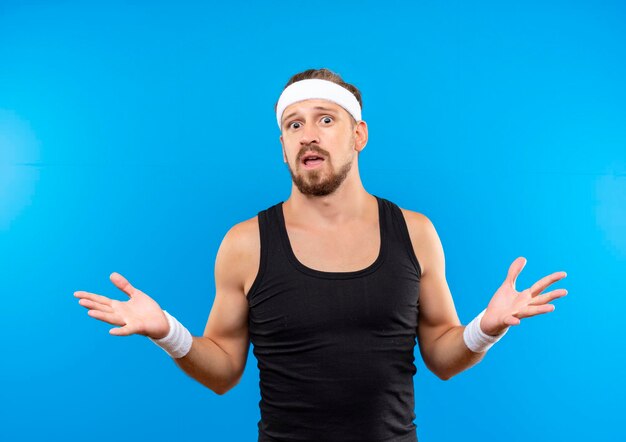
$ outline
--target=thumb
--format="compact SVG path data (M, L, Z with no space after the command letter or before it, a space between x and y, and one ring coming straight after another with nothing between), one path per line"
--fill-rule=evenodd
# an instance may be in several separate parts
M110 276L110 280L114 285L125 293L130 297L134 294L135 288L131 285L127 279L117 272L113 272Z
M508 283L514 290L517 277L525 266L527 261L525 257L517 257L510 266L506 279L506 283Z
M109 332L111 335L118 336L126 336L130 335L134 333L128 325L126 325L122 327L118 327L110 329Z
M521 323L520 319L517 318L513 316L509 315L504 319L504 323L509 326L515 326L520 324Z

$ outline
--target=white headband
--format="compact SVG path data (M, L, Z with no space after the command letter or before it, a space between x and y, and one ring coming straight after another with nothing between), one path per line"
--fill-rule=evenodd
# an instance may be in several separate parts
M307 79L293 83L283 91L278 101L276 112L278 127L282 130L281 123L283 112L290 105L297 102L309 99L324 99L335 103L342 107L353 116L356 121L361 121L361 108L354 94L343 87L333 82L319 79Z

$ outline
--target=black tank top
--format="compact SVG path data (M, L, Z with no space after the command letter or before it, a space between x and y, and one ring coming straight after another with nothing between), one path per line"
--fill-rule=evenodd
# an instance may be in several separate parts
M416 371L414 360L418 315L419 287L421 269L413 250L405 221L400 208L388 200L377 197L381 243L378 258L365 269L347 272L326 272L308 268L297 260L289 242L281 202L258 213L261 245L260 269L248 293L249 313L249 332L260 375L260 401L259 442L333 441L378 442L416 442L413 375Z

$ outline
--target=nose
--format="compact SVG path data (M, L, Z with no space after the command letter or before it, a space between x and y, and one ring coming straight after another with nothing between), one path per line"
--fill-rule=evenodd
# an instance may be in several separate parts
M319 145L319 131L317 127L313 124L306 124L300 134L301 134L300 143L302 145L308 145L314 143Z

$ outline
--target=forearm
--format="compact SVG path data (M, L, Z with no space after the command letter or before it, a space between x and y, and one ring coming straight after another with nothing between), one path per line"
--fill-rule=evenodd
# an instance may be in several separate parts
M183 357L174 359L177 365L191 377L218 394L224 394L237 383L239 377L235 371L231 359L227 353L223 350L212 340L208 337L195 337L194 335L191 348L187 354Z
M465 326L455 326L451 328L430 344L429 348L423 351L425 363L432 372L442 379L446 380L478 363L484 356L487 352L476 353L470 350L465 343L463 336Z

